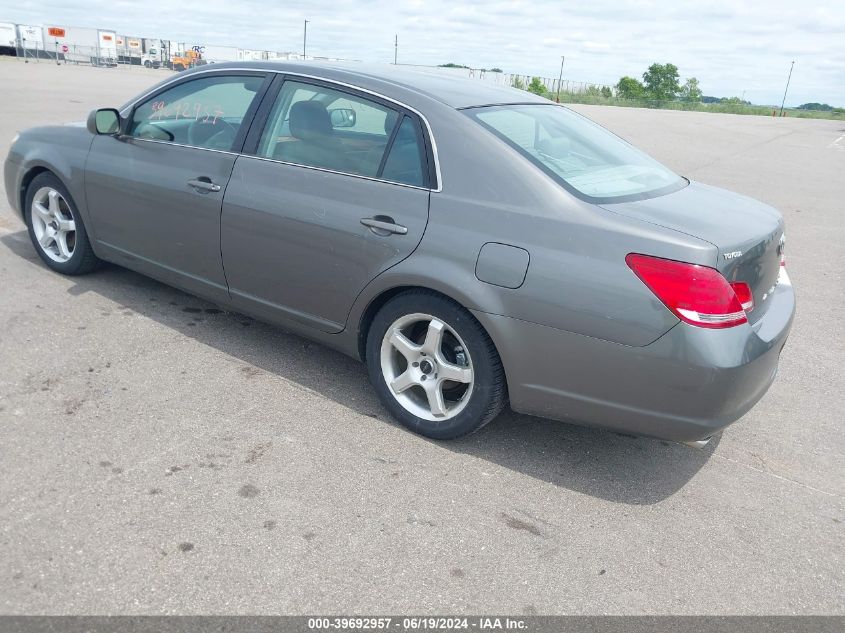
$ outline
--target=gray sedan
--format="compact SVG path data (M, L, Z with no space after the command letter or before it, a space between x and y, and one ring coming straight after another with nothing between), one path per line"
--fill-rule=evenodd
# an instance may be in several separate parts
M47 266L62 274L86 274L106 259L230 308L276 324L361 359L384 406L405 426L428 437L448 439L472 432L492 420L508 403L516 411L676 441L701 442L745 414L771 386L795 311L794 293L784 266L784 224L779 212L758 201L684 179L582 116L530 93L476 81L392 69L273 63L209 65L166 80L119 109L95 110L85 125L36 128L22 133L12 144L3 173L10 202L26 222L34 247Z

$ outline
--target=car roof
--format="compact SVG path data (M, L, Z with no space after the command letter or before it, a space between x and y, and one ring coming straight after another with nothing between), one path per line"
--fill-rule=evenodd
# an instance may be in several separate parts
M215 69L235 68L242 69L268 70L315 76L346 83L390 97L406 97L411 93L429 98L457 109L476 106L512 103L551 103L546 99L522 90L496 84L488 80L451 76L445 71L430 67L415 67L368 64L353 62L287 62L266 61L262 62L229 62L211 65ZM209 69L209 64L194 68L193 73Z

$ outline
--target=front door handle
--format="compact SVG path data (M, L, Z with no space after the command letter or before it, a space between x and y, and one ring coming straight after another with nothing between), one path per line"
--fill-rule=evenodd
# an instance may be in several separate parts
M360 220L361 224L370 228L375 234L383 236L392 234L405 235L408 231L407 227L395 223L392 217L386 216L378 215L371 218L363 218Z
M200 190L210 192L218 192L221 190L221 186L212 182L208 177L200 177L198 178L187 181L188 185Z

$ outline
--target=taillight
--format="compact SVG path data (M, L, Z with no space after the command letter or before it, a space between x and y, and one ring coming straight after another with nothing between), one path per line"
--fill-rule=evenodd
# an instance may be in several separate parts
M754 301L752 292L750 287L747 283L741 282L733 282L729 284L734 291L743 309L746 313L750 313L754 307Z
M687 323L703 328L724 328L736 326L748 322L743 300L754 306L750 288L744 283L731 284L714 268L633 253L626 256L626 263L643 282L677 317Z

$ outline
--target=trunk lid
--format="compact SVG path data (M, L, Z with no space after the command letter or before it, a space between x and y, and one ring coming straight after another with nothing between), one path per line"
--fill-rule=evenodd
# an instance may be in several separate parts
M768 299L778 282L780 270L780 256L783 249L783 219L779 212L766 204L738 194L699 183L691 182L689 186L670 194L646 200L599 205L606 210L693 236L713 244L718 250L716 268L731 282L746 282L751 288L754 299L754 307L748 315L749 322L754 323L766 312Z

